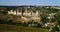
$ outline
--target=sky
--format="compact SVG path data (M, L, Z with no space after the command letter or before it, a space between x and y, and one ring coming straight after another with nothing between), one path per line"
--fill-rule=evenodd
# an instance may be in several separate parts
M26 5L35 5L46 6L60 6L60 0L0 0L0 5L11 6L15 6Z

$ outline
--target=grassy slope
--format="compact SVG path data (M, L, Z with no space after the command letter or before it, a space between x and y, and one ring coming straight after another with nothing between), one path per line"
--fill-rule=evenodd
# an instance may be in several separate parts
M13 25L1 24L0 25L0 31L3 32L1 31L6 32L48 32L47 29L38 28L30 27L19 26Z

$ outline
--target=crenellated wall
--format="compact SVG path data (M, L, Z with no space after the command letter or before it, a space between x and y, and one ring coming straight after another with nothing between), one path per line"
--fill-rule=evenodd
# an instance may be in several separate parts
M38 11L36 11L36 13L32 11L33 12L27 11L26 10L23 14L25 16L31 16L36 17L34 16L38 17ZM18 11L20 10L15 11L12 10L8 11L8 14L19 15L23 15L21 14L23 13ZM32 14L31 15L31 13L32 13Z

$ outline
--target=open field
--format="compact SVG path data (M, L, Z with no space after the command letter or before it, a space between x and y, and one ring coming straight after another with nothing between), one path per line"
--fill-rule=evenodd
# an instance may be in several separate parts
M47 29L39 28L30 27L22 26L12 25L4 24L0 24L0 32L48 32L48 30Z

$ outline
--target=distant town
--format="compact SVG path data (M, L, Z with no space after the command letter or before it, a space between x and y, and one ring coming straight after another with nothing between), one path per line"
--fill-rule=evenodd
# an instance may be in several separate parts
M1 23L5 24L3 23L12 24L16 24L17 23L24 24L24 25L29 27L32 26L45 27L49 27L49 29L50 27L49 31L54 30L50 28L52 27L55 27L58 23L59 28L60 26L60 6L0 6L0 23L3 24Z

